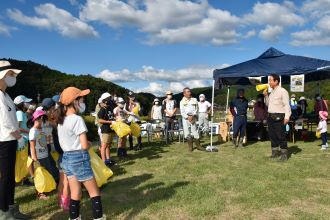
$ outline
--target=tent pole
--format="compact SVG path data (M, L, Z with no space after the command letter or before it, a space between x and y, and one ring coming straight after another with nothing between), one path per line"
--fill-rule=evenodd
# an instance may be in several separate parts
M211 112L211 133L210 140L211 144L210 142L211 150L213 146L213 125L214 109L214 98L215 84L215 80L213 80L212 87L212 97Z
M230 86L227 87L227 92L226 107L226 111L225 109L226 114L225 119L226 119L228 111L229 99L230 90Z

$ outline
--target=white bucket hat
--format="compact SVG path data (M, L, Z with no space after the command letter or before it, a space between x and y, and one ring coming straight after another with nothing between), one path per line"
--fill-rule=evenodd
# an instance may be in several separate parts
M9 71L13 71L15 73L15 77L17 77L18 74L21 73L21 70L15 69L13 69L10 63L10 62L4 60L0 60L0 79L3 79L5 76Z
M204 94L200 94L199 97L199 98L204 97L205 99L205 95Z

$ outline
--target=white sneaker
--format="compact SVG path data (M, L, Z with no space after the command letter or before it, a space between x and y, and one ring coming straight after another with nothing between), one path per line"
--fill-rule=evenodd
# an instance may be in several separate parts
M325 146L327 149L329 147L327 142Z
M320 150L324 150L322 151L327 150L326 145L322 145Z
M69 220L81 220L81 216L79 216L79 217L75 219L70 219L69 217Z

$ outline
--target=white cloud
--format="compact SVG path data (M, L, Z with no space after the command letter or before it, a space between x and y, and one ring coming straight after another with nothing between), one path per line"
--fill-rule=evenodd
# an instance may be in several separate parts
M90 37L98 37L98 33L94 29L93 27L71 15L70 13L62 9L58 8L54 5L50 3L42 4L34 8L38 16L30 17L25 15L17 9L8 9L7 12L9 17L13 20L21 24L31 26L37 27L42 29L53 30L59 33L64 36L73 38Z
M301 9L302 12L308 14L309 14L313 17L321 17L327 14L330 14L330 1L328 0L307 0L309 1L305 1Z
M330 15L325 15L327 16L322 17L316 24L314 28L309 30L305 30L297 32L292 33L291 35L293 39L290 43L291 44L295 46L329 46L330 44Z
M304 18L296 13L296 9L293 3L286 0L283 4L274 3L270 2L262 3L259 2L255 4L253 8L253 12L244 16L243 17L244 22L249 24L268 25L274 25L286 27L289 26L303 25L305 22Z
M267 25L265 29L261 30L259 33L259 37L264 40L273 42L278 41L279 35L283 33L283 27L274 25L276 26Z
M161 0L146 0L142 1L132 0L127 2L116 0L105 0L101 1L95 0L87 0L80 13L80 18L87 21L99 21L108 25L113 28L117 28L125 26L130 26L138 28L139 30L148 34L148 43L152 44L163 43L167 43L171 44L178 43L202 43L220 45L231 44L236 42L237 33L235 29L238 25L239 18L227 11L211 8L206 0L197 1Z
M79 4L78 0L69 0L70 4L74 6Z
M120 71L113 71L106 69L100 72L97 76L106 80L117 83L132 82L142 82L148 81L149 83L148 87L136 88L132 88L136 92L148 92L152 93L156 95L163 95L166 90L171 90L176 93L181 92L184 87L188 87L193 88L210 86L213 75L213 70L217 68L224 68L229 66L228 64L224 64L216 67L211 67L199 65L175 70L171 70L157 69L151 66L143 66L142 70L134 72L127 69L124 69Z
M12 28L8 26L1 22L0 23L0 35L10 36L11 29L12 30L16 29L14 28Z
M255 36L257 34L256 30L251 30L247 32L242 38L247 39L248 39Z

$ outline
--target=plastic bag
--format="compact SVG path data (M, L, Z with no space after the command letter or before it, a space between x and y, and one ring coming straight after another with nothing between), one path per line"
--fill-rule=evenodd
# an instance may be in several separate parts
M52 150L51 155L56 163L57 160L58 162L59 157L59 153L57 151L53 151Z
M106 166L100 157L96 154L92 148L90 148L89 151L91 165L94 175L96 182L99 188L100 187L108 182L107 181L113 174L112 170Z
M34 176L34 182L36 190L40 193L43 193L50 192L56 189L56 183L53 177L52 176L44 167L39 166L35 169Z
M126 124L120 121L119 121L115 122L115 123L111 125L111 127L120 138L121 136L121 138L131 133L131 131L130 127Z
M317 139L321 138L321 134L320 130L317 130L315 134L315 136Z
M20 150L18 150L16 151L16 155L15 172L15 182L21 182L28 174L27 164L28 158L28 148L27 146Z
M135 123L131 123L130 127L132 135L136 137L142 136L141 135L141 129L139 125L140 124Z

